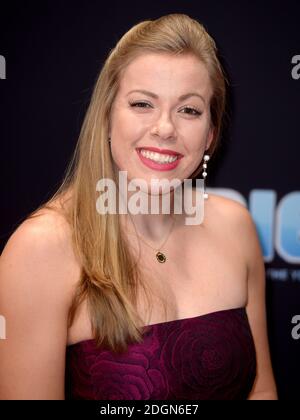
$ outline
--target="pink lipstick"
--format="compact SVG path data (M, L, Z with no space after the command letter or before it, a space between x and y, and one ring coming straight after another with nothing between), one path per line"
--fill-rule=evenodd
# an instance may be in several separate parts
M183 155L179 153L172 150L166 149L160 149L153 147L142 147L136 149L138 155L143 164L148 167L155 170L162 171L167 171L175 169L178 166ZM157 162L141 154L141 150L172 156L177 156L177 157L176 161L163 163Z

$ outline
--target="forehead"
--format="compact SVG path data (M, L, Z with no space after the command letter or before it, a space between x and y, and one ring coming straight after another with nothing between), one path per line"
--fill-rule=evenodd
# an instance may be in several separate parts
M146 89L152 91L160 96L171 92L175 95L179 96L187 91L192 89L200 91L205 95L210 95L211 91L211 84L208 71L204 63L192 54L185 54L174 56L164 53L147 53L141 55L133 60L124 70L120 79L120 93L126 94L130 89Z

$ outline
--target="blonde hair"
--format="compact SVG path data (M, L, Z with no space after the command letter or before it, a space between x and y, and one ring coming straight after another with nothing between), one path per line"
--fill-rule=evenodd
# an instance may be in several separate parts
M121 228L118 214L99 214L96 210L96 185L98 180L104 178L113 179L118 184L107 139L112 105L118 90L120 79L126 66L139 55L149 52L175 54L192 53L203 62L208 70L213 89L213 93L210 106L212 124L214 128L214 138L209 149L210 156L215 152L221 130L225 104L226 78L218 58L215 42L200 23L184 14L169 14L158 19L143 21L132 27L109 53L94 87L93 94L81 130L73 157L68 167L62 183L52 198L38 208L50 208L55 199L64 197L64 193L71 192L69 207L60 208L71 228L74 249L81 265L81 276L69 314L69 327L73 322L77 308L86 297L94 337L97 345L102 346L115 352L126 351L128 342L141 342L143 332L141 320L137 312L137 293L141 286L147 294L147 289L144 283L137 263L134 259ZM200 170L200 166L190 177L195 177ZM28 217L33 217L36 210Z

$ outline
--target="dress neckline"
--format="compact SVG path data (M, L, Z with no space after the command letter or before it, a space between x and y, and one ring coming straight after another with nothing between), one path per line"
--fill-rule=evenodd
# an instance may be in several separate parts
M245 310L245 307L238 307L234 308L230 308L222 310L219 310L211 312L190 317L177 319L166 321L155 323L144 326L144 328L155 327L153 326L162 325L183 321L191 321L196 320L201 318L206 317L225 312L236 311L240 311Z
M246 312L246 308L244 307L235 307L237 308L232 308L220 310L215 311L204 314L194 316L190 317L177 319L166 321L150 324L143 326L146 330L148 330L156 326L164 326L173 323L177 323L185 321L192 321L197 320L201 318L208 317L215 315L216 315L227 312ZM82 340L72 344L68 345L67 344L67 348L73 348L73 347L82 345L85 343L90 343L95 342L95 341L94 337L90 339Z

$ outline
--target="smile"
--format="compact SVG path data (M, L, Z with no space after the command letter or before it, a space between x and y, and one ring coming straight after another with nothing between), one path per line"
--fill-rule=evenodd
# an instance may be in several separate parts
M142 155L143 156L153 161L158 162L163 164L166 163L170 163L175 161L176 159L177 161L178 156L172 156L167 154L163 154L155 152L153 152L143 149L141 149L140 152Z
M149 168L162 171L166 170L170 170L176 168L182 156L174 152L169 153L160 153L156 151L149 150L142 148L136 150L138 155L143 163Z

